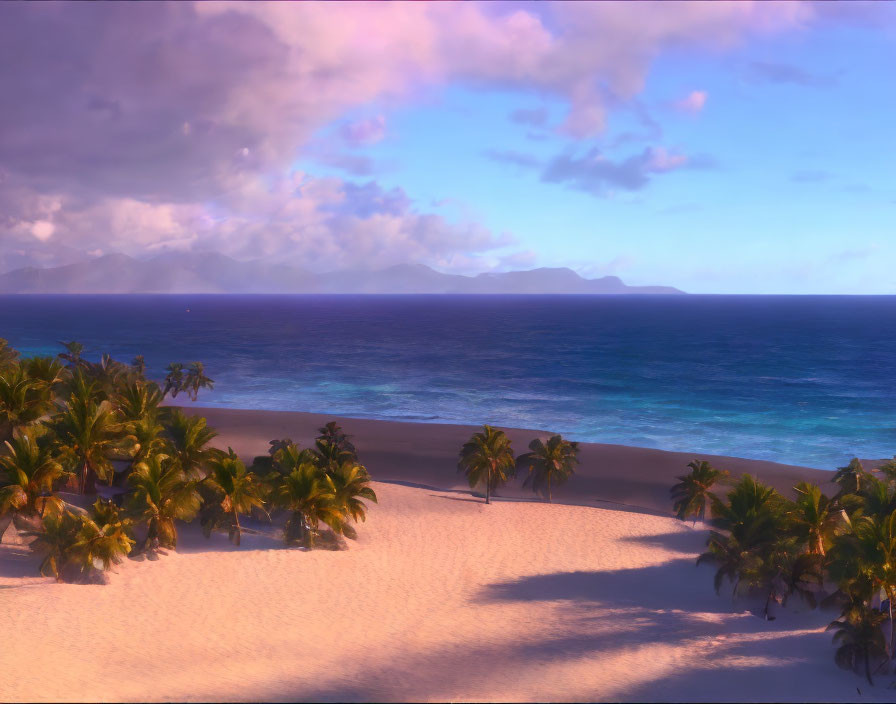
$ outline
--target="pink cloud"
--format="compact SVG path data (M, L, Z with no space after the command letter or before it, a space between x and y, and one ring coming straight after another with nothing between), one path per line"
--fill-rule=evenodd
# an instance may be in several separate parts
M599 133L607 123L609 106L638 96L653 62L667 49L689 47L721 52L756 35L802 28L813 18L814 5L794 2L632 3L196 3L115 4L59 3L0 3L0 46L16 60L16 71L0 71L0 164L0 263L10 261L8 252L33 251L34 261L52 261L96 249L139 252L161 247L215 246L225 253L271 257L318 248L322 261L436 260L458 253L487 252L501 240L476 224L459 224L406 207L399 212L360 213L338 208L361 196L342 183L306 176L298 185L288 171L320 128L361 108L383 111L450 83L554 96L568 105L562 129L579 138ZM588 191L613 186L637 190L653 171L675 169L679 157L653 151L614 164L601 159L569 158L554 165L552 177ZM385 135L385 115L348 127L349 138L369 144ZM345 163L358 173L373 170L365 162Z
M693 90L688 95L674 103L675 107L681 111L693 114L699 113L705 106L708 96L707 91Z
M357 121L349 123L343 126L341 133L342 137L351 144L356 145L369 145L380 141L386 136L386 119L382 114L372 118Z

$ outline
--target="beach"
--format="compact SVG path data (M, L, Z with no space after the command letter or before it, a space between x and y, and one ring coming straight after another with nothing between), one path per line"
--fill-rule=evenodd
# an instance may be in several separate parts
M339 418L373 477L379 500L344 551L285 549L275 527L253 519L239 549L222 534L205 540L195 525L182 528L179 547L156 560L125 560L102 585L58 584L37 575L37 561L10 529L0 547L0 624L7 640L0 656L2 700L112 701L116 700L519 701L655 700L660 701L892 701L891 677L876 678L877 687L835 666L828 624L837 613L808 609L795 598L769 622L754 614L761 605L712 590L712 566L694 566L707 536L705 527L672 519L668 490L695 455L614 445L582 444L578 473L547 503L512 482L487 507L456 472L456 454L474 427ZM247 460L266 452L270 439L288 437L307 446L329 415L196 408L220 433L216 445L232 448ZM766 462L699 455L735 475L748 471L785 492L804 478L831 492L828 472ZM518 454L542 431L507 430Z

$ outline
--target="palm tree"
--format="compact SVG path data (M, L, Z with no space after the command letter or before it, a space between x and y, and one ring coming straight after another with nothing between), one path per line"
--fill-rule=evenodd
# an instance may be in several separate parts
M871 661L886 657L886 647L883 634L880 627L885 616L879 611L864 605L851 619L834 620L826 630L835 630L833 641L835 645L839 645L835 654L835 660L838 666L855 672L862 661L864 664L865 675L869 683L873 686L871 667Z
M270 440L269 455L256 457L253 463L253 468L266 474L274 470L282 475L288 474L303 463L322 464L320 456L311 450L302 448L290 439Z
M118 422L111 404L107 400L97 404L92 397L92 387L88 385L78 393L72 395L66 408L55 420L54 425L55 432L64 457L79 468L79 494L96 494L96 481L97 477L107 480L112 470L108 457L118 443L122 427Z
M210 390L214 388L214 381L204 374L204 365L200 362L194 362L189 365L186 375L183 380L181 388L193 402L197 400L200 389L205 388Z
M838 498L846 494L858 494L865 482L870 476L858 458L853 458L847 466L838 468L832 480L841 488L837 495Z
M467 478L471 488L484 481L486 488L486 504L490 503L491 492L506 481L513 474L515 467L515 460L509 439L504 432L484 424L482 432L475 433L461 450L458 470L463 472Z
M59 499L51 495L54 484L66 474L61 465L54 456L49 443L39 436L35 430L29 429L18 432L12 440L6 442L7 454L0 457L0 517L11 513L17 529L22 525L21 518L28 519L44 513L49 504L58 508L62 506Z
M831 499L823 494L818 486L805 481L799 483L795 488L797 495L796 501L788 505L787 516L794 534L804 543L808 546L809 552L822 556L826 554L826 546L830 541L835 524L840 521L840 515L831 510L833 505Z
M70 559L72 550L78 539L78 535L82 525L82 520L80 516L67 510L54 510L46 513L42 520L41 528L31 531L26 534L33 536L34 540L31 544L31 549L43 558L39 568L41 575L54 577L57 582L61 581L63 569Z
M164 409L167 411L164 422L166 436L171 446L172 456L179 464L188 477L197 478L210 460L220 455L220 451L208 445L219 433L207 426L206 418L198 416L188 416L179 409Z
M187 479L182 469L164 454L156 454L136 464L128 480L133 490L129 506L134 515L147 522L147 536L143 546L144 550L159 546L166 548L175 548L177 544L176 520L191 521L200 509L200 497L195 482Z
M69 369L73 369L81 366L84 361L81 357L84 349L83 345L75 341L61 341L58 343L65 347L66 351L58 354L59 359L66 361Z
M377 504L377 498L373 489L369 486L370 478L366 468L352 461L343 463L334 469L326 473L326 483L334 497L336 505L341 513L352 519L355 523L365 521L367 507L360 499L365 499ZM356 539L357 535L353 527L345 523L342 527L342 534L351 539Z
M278 473L273 476L274 487L271 497L274 505L289 512L283 533L287 544L301 543L308 548L312 548L320 523L324 523L338 533L343 532L344 517L336 498L333 484L327 481L326 477L317 466L308 461L299 465L289 473L284 475Z
M183 363L170 363L166 369L167 373L165 380L165 386L163 390L163 397L166 397L170 392L173 398L182 390L184 380L183 367Z
M119 389L114 398L115 405L123 422L133 422L143 420L147 415L156 413L162 400L162 393L157 384L153 382L147 383L139 381L131 381Z
M753 586L760 585L768 572L763 566L777 546L778 539L782 536L781 524L781 498L774 489L763 485L748 475L744 475L727 496L729 501L725 502L712 495L712 509L713 517L710 522L714 529L710 534L707 551L698 558L698 564L707 561L715 563L718 568L715 579L716 592L720 589L722 582L727 578L733 582L735 596L741 581Z
M889 516L896 508L896 486L888 481L883 481L873 476L869 476L864 482L859 495L862 499L862 514L868 516L875 516L882 518Z
M705 520L705 514L707 501L715 499L715 495L710 490L720 479L728 475L727 471L718 470L714 468L706 461L695 460L686 465L692 470L689 474L677 477L679 481L670 491L674 500L673 509L678 519L684 520L690 515L694 515L694 523L698 517L701 521Z
M254 507L264 512L262 494L263 489L257 475L247 469L230 448L228 454L214 459L209 464L209 474L203 481L203 485L211 489L217 495L204 518L203 527L208 537L213 529L223 522L228 524L230 540L239 546L241 537L240 514L249 514Z
M318 442L334 446L341 451L350 455L347 459L349 459L357 461L357 455L355 446L351 442L349 437L335 421L331 421L324 426L318 429L319 435L316 439Z
M337 467L346 462L357 462L357 459L353 451L344 448L337 444L318 439L315 442L315 448L313 452L315 460L319 467L328 471L333 468Z
M846 538L856 558L860 573L867 577L877 592L884 591L889 601L890 635L888 652L890 659L896 659L896 621L893 617L896 606L896 509L884 518L878 515L861 516L856 521L850 521L851 535Z
M16 429L25 427L36 422L51 410L52 401L49 389L43 382L30 378L21 365L13 365L0 374L0 441L11 438Z
M548 502L552 502L552 481L559 485L567 481L574 472L574 465L578 463L578 443L564 440L561 435L554 435L545 443L539 439L534 440L529 444L530 452L520 456L518 463L528 465L528 474L524 481L523 486L531 484L533 491L538 492L543 491L546 487Z
M99 524L92 518L64 509L60 511L48 511L43 518L41 528L27 533L35 538L30 547L43 557L40 567L40 574L50 576L61 582L64 568L71 564L78 566L82 573L92 570L98 560L106 570L113 564L118 564L130 551L133 541L127 534L126 526L121 521L111 524Z
M22 366L29 378L43 384L53 392L55 393L59 391L68 377L69 373L57 358L49 357L34 357L22 360Z
M15 364L19 356L19 352L10 347L6 339L0 338L0 371L1 371Z

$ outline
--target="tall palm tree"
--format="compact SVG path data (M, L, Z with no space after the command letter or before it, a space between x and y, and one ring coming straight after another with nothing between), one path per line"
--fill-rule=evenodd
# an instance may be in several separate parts
M108 481L112 468L108 457L119 443L122 428L110 403L106 401L97 404L91 394L92 387L86 386L79 394L73 394L64 410L54 421L54 428L63 456L79 468L79 494L96 494L96 481L98 477Z
M826 555L826 546L830 541L834 529L841 519L839 513L832 511L833 504L830 498L824 495L819 487L805 481L799 483L795 488L797 496L796 500L788 505L787 516L794 534L808 546L809 552L822 556Z
M728 475L727 471L715 469L707 461L695 460L686 465L692 470L689 474L677 477L679 483L672 487L670 492L674 501L673 508L677 518L684 521L690 515L694 516L694 523L698 518L705 521L706 503L714 499L715 495L711 491L712 487L721 479Z
M334 469L327 472L325 478L327 485L334 497L336 505L341 513L350 518L356 523L365 521L367 507L361 499L365 499L377 504L377 498L373 489L369 485L370 477L365 467L354 462L348 461L343 463ZM354 528L346 523L342 527L342 534L352 539L357 537Z
M486 504L490 503L491 492L504 483L513 474L516 463L509 439L504 432L489 425L484 425L482 432L475 433L461 449L458 470L464 473L471 488L484 481L486 489Z
M167 397L170 392L173 398L182 390L184 381L183 363L171 363L166 368L167 374L165 380L165 385L163 391L163 397Z
M204 365L200 362L192 362L189 366L183 380L181 388L192 401L197 401L199 390L206 388L210 390L214 388L214 381L204 373Z
M50 507L61 508L61 501L51 494L55 483L64 476L65 472L51 450L50 444L32 428L18 432L12 440L5 442L7 454L0 457L0 517L11 514L18 530L27 524L20 519L32 519Z
M209 474L203 481L203 485L213 491L216 496L204 518L203 527L208 535L216 527L223 523L227 523L230 540L239 546L241 537L240 514L248 514L255 507L264 513L263 488L257 475L247 470L244 464L230 449L228 454L216 458L210 461L208 466Z
M561 435L554 435L545 443L539 439L534 440L529 444L530 452L520 456L517 464L528 465L528 474L524 481L523 486L531 485L534 492L547 491L548 503L552 502L552 481L559 485L567 481L574 472L574 465L578 463L578 443L564 440Z
M133 490L129 506L132 513L147 524L147 535L142 549L151 549L157 545L166 548L175 548L177 544L176 520L191 521L200 509L200 497L194 481L188 480L182 469L164 454L156 454L135 465L134 470L127 479Z
M313 547L315 537L318 532L320 523L324 523L338 533L343 533L344 517L336 498L333 485L315 464L305 462L297 466L287 475L276 473L273 477L273 491L271 497L274 505L290 513L285 525L284 536L287 544L300 543L309 549Z
M206 419L199 416L188 416L179 409L163 409L167 411L164 420L165 434L171 446L171 455L179 464L189 478L198 478L210 460L220 455L220 451L208 445L219 434L207 425Z
M868 578L877 591L884 591L889 602L890 633L888 653L891 660L896 659L896 620L893 613L896 608L896 509L887 516L874 515L864 516L849 522L852 532L847 539L857 559L859 571Z
M707 561L715 563L718 569L715 579L717 592L726 578L734 583L734 595L742 581L751 586L759 585L769 573L763 566L777 546L777 542L783 533L781 523L781 498L774 489L763 485L748 475L744 475L727 496L727 503L712 495L712 518L710 522L714 529L710 534L707 545L707 551L698 558L698 564Z
M829 625L827 630L836 630L833 639L834 644L839 646L835 654L835 660L838 666L844 669L856 671L860 663L864 663L864 669L867 680L873 686L871 667L872 661L886 657L886 647L883 634L880 627L885 616L879 611L863 605L853 618L836 620Z

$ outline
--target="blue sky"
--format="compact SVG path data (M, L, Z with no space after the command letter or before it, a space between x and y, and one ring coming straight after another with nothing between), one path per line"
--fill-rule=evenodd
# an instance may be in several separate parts
M586 276L617 275L630 284L670 284L688 291L728 293L896 293L896 275L889 270L896 253L896 179L891 175L896 117L896 5L885 3L742 2L731 3L362 3L145 4L113 6L8 4L0 7L0 43L17 57L17 70L0 72L0 87L10 107L0 115L0 270L28 265L49 266L115 252L145 257L169 250L220 251L236 258L282 261L321 270L417 262L459 273L566 265Z
M502 251L532 253L519 261L541 266L569 266L588 276L615 274L634 284L670 283L694 292L793 293L896 293L896 275L890 269L896 255L896 178L892 173L896 111L896 43L892 29L831 23L813 30L753 41L731 52L680 51L653 62L644 90L633 103L612 111L605 133L586 140L565 136L556 129L568 108L562 99L516 90L496 90L453 85L388 114L388 137L362 151L381 167L376 179L385 187L401 188L418 203L433 205L448 217L476 219L491 229L510 233L517 242ZM542 180L540 169L489 158L489 151L505 152L545 163L560 152L584 153L594 146L611 159L620 160L658 143L689 156L698 165L656 175L636 190L610 186L597 195ZM706 92L705 106L698 113L683 112L675 103L694 91ZM516 123L509 118L517 109L545 113L544 127ZM322 172L322 165L300 160L299 167ZM358 119L371 112L370 107L351 117Z

